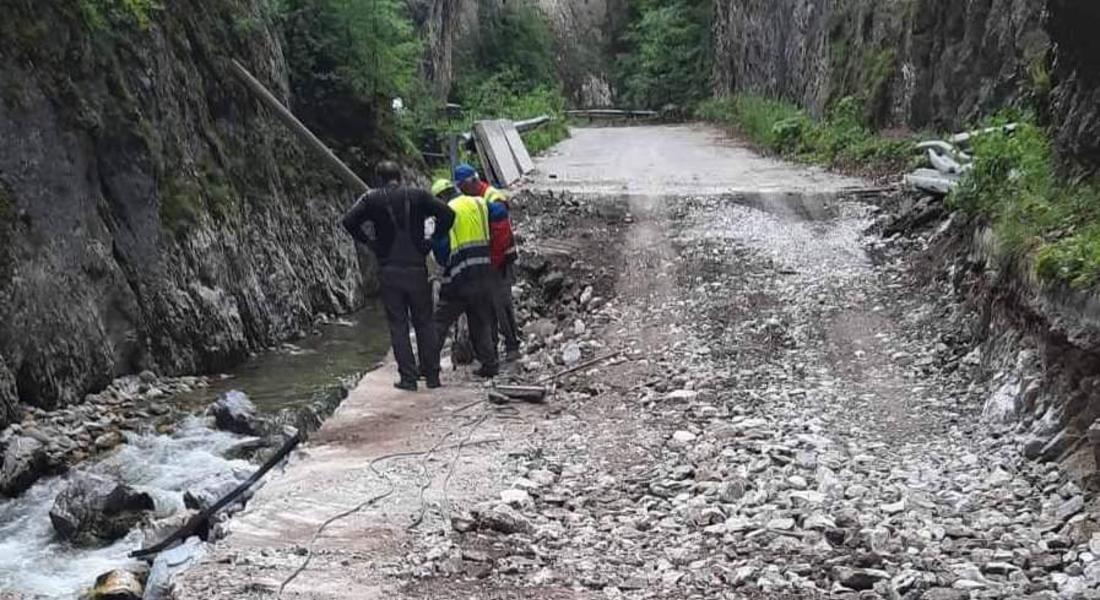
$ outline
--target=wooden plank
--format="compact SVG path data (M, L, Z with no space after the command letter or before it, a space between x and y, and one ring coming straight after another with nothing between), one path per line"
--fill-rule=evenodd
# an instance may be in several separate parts
M525 175L534 170L535 165L514 123L510 121L499 121L514 158L519 168L521 175Z

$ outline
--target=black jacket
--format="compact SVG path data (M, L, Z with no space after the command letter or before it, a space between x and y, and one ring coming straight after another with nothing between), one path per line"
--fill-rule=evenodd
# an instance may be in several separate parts
M368 246L374 253L382 265L397 264L404 266L423 266L425 257L430 249L430 245L424 238L424 224L429 217L436 219L434 237L446 237L454 221L454 212L444 203L436 199L425 190L401 186L372 190L360 198L343 219L343 226L355 240ZM412 244L419 256L391 256L391 250L394 246L395 236L399 233L410 236ZM361 227L368 221L373 224L374 234L373 239Z

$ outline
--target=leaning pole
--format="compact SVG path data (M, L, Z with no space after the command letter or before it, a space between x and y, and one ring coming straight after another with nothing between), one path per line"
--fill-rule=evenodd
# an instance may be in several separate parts
M326 163L333 168L344 182L361 193L365 193L370 190L369 186L342 161L298 119L257 79L235 59L230 59L229 64L234 74L296 135L304 142Z

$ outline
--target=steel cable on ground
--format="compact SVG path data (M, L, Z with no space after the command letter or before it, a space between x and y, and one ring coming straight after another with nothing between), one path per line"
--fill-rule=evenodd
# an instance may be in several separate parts
M386 460L417 457L426 454L429 450L386 454L372 459L367 468L389 484L389 489L368 499L352 508L331 517L322 523L314 533L306 547L306 557L302 564L288 577L281 584L276 596L281 597L286 587L305 571L313 557L312 547L326 528L338 521L353 515L390 496L396 491L396 487L389 475L377 470L377 464ZM467 445L477 445L502 442L504 439L485 439ZM457 446L450 446L442 449L451 449Z
M458 461L466 444L469 440L475 430L488 419L490 413L485 413L473 424L467 432L466 436L459 445L452 460L442 486L441 515L449 526L451 521L450 517L452 510L448 496L448 487Z
M277 595L281 596L287 586L297 578L307 568L313 557L312 547L325 529L333 523L350 516L392 495L397 490L390 476L377 470L377 463L386 460L423 456L421 473L426 473L426 462L431 455L439 449L443 442L457 431L451 429L428 450L386 454L371 460L367 468L388 483L389 487L386 491L371 498L348 510L333 516L322 523L314 533L306 547L306 557L302 564L287 578L281 584ZM464 438L457 446L452 446L444 449L458 449L449 466L443 489L443 504L449 504L447 490L462 450L467 447L474 431L490 417L491 413L485 413L479 417L470 425ZM425 484L421 484L419 492L420 512L417 517L407 529L414 529L424 520L427 510L423 500L424 492L431 483L430 477ZM516 407L497 407L497 418L523 420ZM485 403L484 399L467 404L455 410L451 416L456 418L459 413ZM485 440L479 443L492 443L504 440ZM449 511L443 517L449 519Z
M424 519L427 511L424 499L424 495L427 488L431 486L432 477L428 477L428 467L427 463L434 452L441 446L444 441L448 439L456 432L453 428L444 435L422 456L420 464L420 475L421 481L419 485L418 496L419 512L407 528L407 530L415 529Z

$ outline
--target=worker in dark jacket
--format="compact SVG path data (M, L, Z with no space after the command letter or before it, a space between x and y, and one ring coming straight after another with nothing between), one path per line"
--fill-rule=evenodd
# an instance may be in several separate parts
M434 317L441 346L450 329L462 314L466 314L470 332L470 340L481 367L475 374L488 379L497 375L499 368L498 354L490 331L494 318L494 283L490 255L489 207L483 198L463 195L448 180L438 180L432 187L432 192L439 200L446 201L456 216L447 241L433 239L434 253L438 262L444 267L439 303Z
M477 171L470 164L460 164L454 170L453 177L456 185L465 195L484 198L490 211L491 252L494 298L494 319L491 329L494 346L503 338L507 360L517 360L520 356L520 330L515 312L512 291L515 280L515 263L518 255L510 213L510 209L506 196L481 178Z
M364 195L344 217L343 225L355 240L369 247L376 257L380 266L381 294L390 330L391 342L401 378L394 385L399 389L416 391L418 374L424 373L429 388L439 388L440 348L433 321L433 305L426 260L431 245L425 236L425 223L430 217L435 219L433 238L447 239L454 220L454 212L444 203L437 200L427 191L401 185L401 173L396 163L384 161L377 168L377 174L385 185ZM409 336L410 315L416 338L420 363L418 367ZM367 234L362 228L367 221L373 225L373 236Z

